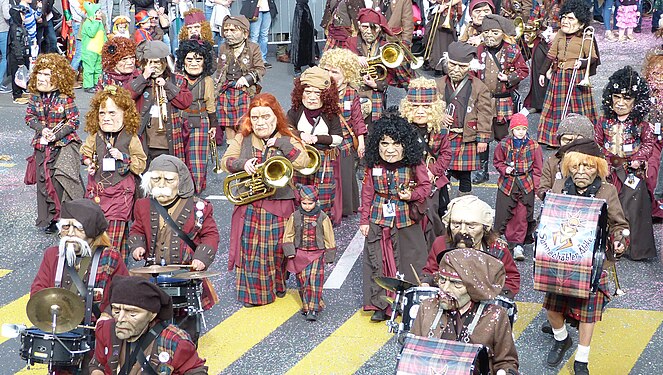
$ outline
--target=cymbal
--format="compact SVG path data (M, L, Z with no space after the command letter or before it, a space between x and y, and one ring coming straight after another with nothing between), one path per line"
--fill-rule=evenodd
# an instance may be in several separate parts
M222 274L220 272L200 271L194 271L192 272L186 272L177 274L172 277L174 277L180 279L188 279L186 280L200 279L218 276Z
M387 290L394 291L394 292L403 291L415 286L417 285L408 281L389 277L379 276L374 278L375 282L381 287Z
M32 295L27 304L26 311L28 317L31 323L38 328L46 332L52 332L52 326L53 312L57 312L55 333L61 333L70 331L74 329L80 324L83 319L85 311L84 303L81 297L70 291L62 288L46 288Z
M134 268L130 270L132 273L141 274L155 274L166 273L175 271L180 270L181 267L173 265L162 266L158 265L152 265L144 267Z

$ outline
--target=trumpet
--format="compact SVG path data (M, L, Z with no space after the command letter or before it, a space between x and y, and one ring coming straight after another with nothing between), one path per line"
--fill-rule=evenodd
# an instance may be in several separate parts
M244 205L274 195L277 188L286 186L290 181L292 177L294 169L292 163L286 158L282 156L275 156L256 166L256 173L250 174L245 171L238 172L228 175L224 180L224 194L230 202L236 205Z
M218 151L218 146L217 146L215 138L210 135L209 138L209 148L210 156L215 162L215 167L213 168L213 172L218 174L222 172L222 170L220 164L220 157Z
M404 55L400 47L395 43L387 43L381 47L378 56L368 58L367 61L368 67L359 69L361 76L368 75L375 80L383 80L387 75L387 68L395 68L401 65L404 59Z
M587 65L584 77L581 81L575 84L578 68L574 66L570 80L561 117L562 121L567 116L571 98L571 96L576 85L578 86L591 88L591 83L589 80L590 67L591 57L594 46L594 27L588 26L583 31L581 46L578 58L580 61L583 57L583 53L586 40L589 40L589 51L587 57Z

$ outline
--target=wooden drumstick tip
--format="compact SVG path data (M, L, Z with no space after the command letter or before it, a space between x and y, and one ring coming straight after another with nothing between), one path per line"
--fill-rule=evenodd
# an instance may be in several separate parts
M412 270L416 280L417 284L418 285L420 286L421 285L421 281L419 277L417 272L412 264L410 264L410 266Z

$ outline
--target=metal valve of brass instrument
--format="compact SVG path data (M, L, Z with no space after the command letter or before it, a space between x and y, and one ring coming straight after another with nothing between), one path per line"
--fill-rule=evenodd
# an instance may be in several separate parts
M216 139L210 134L209 136L209 140L210 156L215 163L213 170L214 173L218 174L222 172L220 160L220 156L218 152L218 147L216 143Z

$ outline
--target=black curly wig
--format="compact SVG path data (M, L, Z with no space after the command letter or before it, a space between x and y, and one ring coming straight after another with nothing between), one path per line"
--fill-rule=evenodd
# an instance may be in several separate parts
M191 51L203 57L204 62L202 76L211 76L214 72L215 67L214 66L213 47L209 42L198 39L187 39L189 40L180 41L178 50L176 52L176 59L177 57L176 67L178 71L185 73L184 68L184 59Z
M592 14L590 10L591 5L588 5L585 0L567 0L561 7L559 14L560 18L564 15L569 13L573 13L578 20L583 26L580 31L591 23L592 19Z
M403 145L403 156L402 163L406 166L415 166L419 164L423 161L423 156L424 146L418 141L418 137L415 129L407 120L393 113L387 113L373 124L373 130L369 135L366 147L366 160L368 167L372 168L377 165L387 163L380 158L379 149L379 144L384 136L388 136L398 143Z
M634 107L627 120L633 120L636 124L642 122L649 112L651 103L650 100L650 90L645 78L641 76L630 66L626 66L613 73L603 91L602 98L602 107L605 118L612 119L616 119L617 115L612 108L613 104L612 95L619 93L631 98L635 98Z

